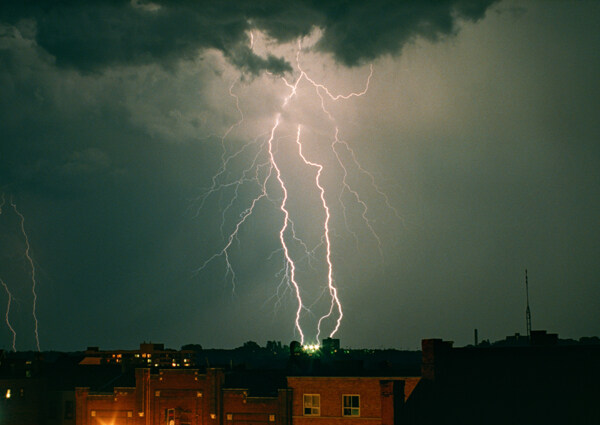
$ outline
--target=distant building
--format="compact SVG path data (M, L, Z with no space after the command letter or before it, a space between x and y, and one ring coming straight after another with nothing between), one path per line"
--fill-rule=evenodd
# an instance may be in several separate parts
M324 339L321 347L321 351L326 355L334 355L338 353L340 349L340 341L341 340L328 337Z
M172 367L194 368L195 364L193 350L183 350L165 349L164 344L148 343L141 343L139 350L100 350L99 347L88 347L85 352L85 356L80 364L85 365L116 364L122 364L130 366L167 368Z

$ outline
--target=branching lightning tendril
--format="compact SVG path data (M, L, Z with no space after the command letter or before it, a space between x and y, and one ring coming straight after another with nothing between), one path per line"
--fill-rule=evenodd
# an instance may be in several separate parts
M36 269L32 258L30 254L30 245L28 236L25 230L25 219L22 213L18 210L15 202L11 198L11 205L15 212L20 218L20 228L22 232L25 242L26 247L25 251L25 255L30 265L31 269L32 292L33 298L33 303L32 312L35 326L34 330L37 349L40 352L40 346L38 328L38 322L36 310L37 310L37 295L36 288L37 284L36 277Z
M294 295L297 305L295 313L295 328L303 345L307 335L301 324L303 313L311 313L311 305L303 300L303 286L298 280L297 272L298 262L306 257L309 265L318 247L324 247L324 259L327 268L326 279L321 295L328 294L330 300L327 312L319 317L313 338L318 342L326 322L333 320L334 324L328 336L333 337L339 330L343 316L343 311L334 276L334 261L332 257L332 239L331 216L326 187L322 181L325 164L309 158L303 152L301 125L297 125L296 142L298 155L305 166L316 171L313 184L318 192L324 217L321 230L321 242L311 250L297 234L288 208L289 192L283 175L281 162L277 159L275 141L282 142L286 137L276 137L283 119L281 111L277 113L270 131L260 135L253 141L245 144L228 154L225 141L233 130L244 122L244 115L240 107L240 99L233 91L236 81L229 87L229 94L234 100L240 119L229 127L220 139L222 148L221 165L212 178L211 185L198 200L198 211L204 207L210 196L220 191L233 188L233 193L222 213L221 230L223 235L226 221L226 214L238 199L238 190L247 183L257 185L258 192L249 202L248 206L240 213L231 231L224 238L225 243L220 250L207 258L196 271L201 271L217 258L223 258L225 265L225 277L230 279L232 286L235 291L236 276L229 251L240 234L240 229L254 212L257 204L265 199L272 202L282 214L282 221L278 231L279 249L283 255L283 265L279 275L281 279L274 296L278 299L283 284L287 286ZM345 225L357 241L357 236L350 228L346 216L346 207L342 199L343 192L347 192L359 207L362 220L376 242L383 262L382 243L373 226L367 204L347 180L348 169L340 150L344 150L353 168L366 176L374 192L383 198L387 207L400 217L396 209L392 207L387 196L376 184L374 176L362 167L350 145L339 137L340 131L333 114L327 109L326 101L335 102L363 96L367 94L373 73L372 64L363 90L346 94L333 94L329 88L310 77L300 64L301 42L299 42L296 57L297 78L292 83L284 77L278 77L290 91L283 99L280 109L285 110L297 94L302 81L312 87L319 99L321 110L334 129L331 139L331 149L342 172L341 189L337 197L342 206ZM225 178L231 162L247 150L257 149L249 165L232 181ZM297 253L293 254L290 242L302 248L304 254L299 258ZM276 196L271 190L273 183L281 195ZM251 46L255 40L250 32ZM259 142L267 134L267 138Z
M38 329L37 306L37 293L36 288L37 284L36 275L36 268L30 253L30 247L29 238L25 228L25 219L23 214L19 210L12 197L10 200L10 204L15 213L19 218L19 227L24 239L25 245L25 256L30 267L31 279L32 285L31 290L33 298L32 308L32 312L34 323L34 331L37 350L40 351L40 346ZM6 317L6 323L13 335L13 342L12 346L13 350L16 350L16 333L9 320L9 312L13 296L7 284L0 278L0 282L7 293L8 299ZM2 214L2 208L5 204L5 197L3 192L2 197L2 201L0 204L0 214Z
M6 292L8 297L7 304L5 319L7 325L13 336L12 341L12 347L13 351L16 351L16 332L12 326L10 322L10 308L12 300L12 294L9 289L5 282L0 277L0 282L4 288ZM0 205L0 216L2 213L2 209L5 204L5 196L3 192L2 194Z
M13 336L12 339L12 348L16 353L16 332L12 326L10 322L9 315L10 317L10 308L12 300L12 294L9 289L5 282L0 278L0 282L4 288L7 294L8 298L5 318L6 322L7 325Z

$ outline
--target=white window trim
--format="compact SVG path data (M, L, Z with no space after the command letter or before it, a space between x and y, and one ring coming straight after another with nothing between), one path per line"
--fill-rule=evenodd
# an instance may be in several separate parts
M343 394L342 397L342 416L345 417L360 417L360 395L358 394ZM358 407L345 407L345 398L348 397L358 397ZM351 414L345 414L345 409L350 409ZM358 414L352 414L355 410Z
M308 393L307 394L303 394L303 416L320 416L320 394L316 394ZM313 396L314 398L315 396L318 401L318 406L314 406L312 402L313 400ZM310 397L310 406L307 406L307 397ZM307 407L311 409L311 413L306 413L306 412ZM316 413L312 413L315 412L316 410Z

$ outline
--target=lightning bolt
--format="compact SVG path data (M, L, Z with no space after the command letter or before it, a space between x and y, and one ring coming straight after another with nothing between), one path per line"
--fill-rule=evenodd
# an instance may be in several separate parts
M10 312L10 308L12 300L12 295L8 287L4 281L0 278L0 282L4 288L7 293L8 297L7 307L6 312L5 319L8 327L12 333L13 334L12 343L12 348L16 353L16 332L11 325L9 317Z
M280 205L280 209L284 215L284 221L279 233L279 237L286 262L286 270L288 270L289 281L293 285L298 303L295 324L301 338L301 344L304 340L304 334L300 325L300 317L304 306L300 292L300 288L295 275L296 267L295 263L291 257L285 238L285 233L290 221L289 212L286 208L286 203L288 198L288 194L286 186L282 178L280 169L275 160L273 153L273 141L276 130L280 122L280 115L278 114L268 142L268 150L271 163L276 172L277 179L283 192L283 197Z
M9 289L5 282L0 277L0 282L4 288L6 292L8 297L6 313L5 317L6 323L13 335L12 347L13 351L16 351L16 333L11 324L9 319L11 302L12 302L12 294ZM3 208L5 204L5 196L3 192L2 194L0 206L0 215L2 214Z
M333 277L333 266L331 258L331 245L329 225L330 219L330 211L325 198L325 190L320 181L321 174L323 170L323 165L315 162L309 161L302 152L302 145L300 140L301 130L301 126L298 126L296 142L298 145L299 156L303 159L304 163L317 169L315 180L315 185L319 190L323 208L326 215L323 228L326 250L326 261L328 266L327 281L327 285L331 298L331 302L329 312L318 320L316 340L319 341L319 337L321 332L321 324L323 320L329 317L333 314L334 307L337 307L338 316L335 328L329 336L333 336L338 330L343 316L342 307L337 294L337 289L334 284Z
M275 252L281 252L283 257L283 267L277 275L281 279L274 297L278 298L283 284L294 294L297 305L295 312L295 329L301 338L301 345L305 342L306 334L301 325L303 314L312 314L311 308L324 294L328 294L330 299L327 312L318 318L315 335L318 342L324 323L334 320L333 330L328 334L331 338L338 332L343 316L343 311L334 277L334 263L332 258L331 215L327 192L321 178L325 167L324 163L308 158L303 151L301 124L297 126L296 139L298 155L306 167L315 169L314 186L318 191L324 216L321 242L311 250L297 234L288 208L289 192L284 179L280 163L277 159L275 143L284 141L287 136L276 137L282 122L282 112L277 113L270 131L245 144L228 154L225 140L234 128L242 124L244 119L239 103L239 97L232 92L235 82L229 88L229 95L235 99L236 107L241 118L229 127L221 138L222 153L220 167L212 179L211 185L201 197L198 211L203 208L210 196L226 189L233 189L233 194L222 213L221 230L222 235L226 224L225 213L230 210L238 199L239 191L244 184L253 183L260 189L239 215L232 229L224 239L224 244L220 250L207 258L197 271L201 271L210 263L218 258L223 258L225 262L225 277L230 279L235 290L236 276L231 260L230 248L238 239L240 228L246 224L259 202L266 200L274 204L282 214L282 221L278 231L279 249ZM300 57L302 46L299 40L296 55L297 76L292 83L284 77L278 77L290 91L288 95L283 98L280 109L284 111L297 95L302 81L313 87L320 100L321 110L331 123L334 130L331 137L331 149L342 172L341 189L337 197L342 206L345 225L357 241L357 235L351 229L346 218L346 206L341 197L347 191L359 207L362 220L376 242L383 262L382 243L374 228L367 204L361 197L358 190L353 188L348 182L348 164L367 177L373 191L383 198L386 205L399 217L397 210L392 207L387 196L377 185L374 176L361 166L349 144L339 136L340 131L334 116L327 107L327 102L335 102L363 96L368 92L373 72L372 64L364 88L360 91L343 94L333 94L329 88L310 77L301 66ZM303 285L298 281L297 274L298 263L306 257L309 267L318 247L324 247L324 258L327 268L327 276L320 296L310 305L303 300ZM231 174L230 162L252 147L257 149L249 166L235 177L227 179L225 174ZM276 198L270 194L271 182L275 184L281 194ZM304 255L292 254L291 242L302 249ZM252 44L254 38L250 32ZM350 158L349 163L343 158Z
M24 238L26 247L25 252L25 256L30 264L32 285L33 303L32 312L35 326L34 331L37 349L37 350L41 352L39 340L38 325L38 321L36 312L37 308L37 297L36 288L37 284L36 277L36 269L34 263L30 254L30 245L28 236L25 230L25 219L22 213L18 209L15 202L11 199L10 203L13 209L20 219L20 228Z

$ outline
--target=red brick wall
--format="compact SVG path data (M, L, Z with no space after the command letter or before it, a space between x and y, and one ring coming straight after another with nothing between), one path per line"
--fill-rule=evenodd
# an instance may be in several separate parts
M281 420L279 412L279 401L277 397L248 397L246 390L223 390L223 415L224 425L281 425Z
M175 424L208 425L220 423L221 389L224 374L219 370L209 370L207 374L200 374L195 370L184 369L172 370L167 369L157 374L151 374L148 369L137 369L136 374L136 388L115 388L115 392L108 394L93 394L86 388L77 388L76 393L76 425L166 425L166 414L169 409L174 409Z
M294 425L307 425L315 423L324 423L323 418L327 418L326 423L340 425L382 424L393 425L393 411L393 385L382 384L382 379L369 377L288 377L288 387L293 388L293 397L292 408ZM342 412L342 395L360 395L360 417L343 417ZM304 416L303 411L303 394L320 394L320 417ZM383 392L388 392L388 400L384 401Z
M405 401L409 398L411 394L418 384L421 379L420 377L409 377L402 379L405 381L404 392L404 401Z
M116 388L112 394L90 394L88 389L77 388L76 393L76 401L77 405L76 412L76 425L138 425L137 414L135 408L135 388Z
M175 424L188 423L193 425L217 423L217 416L212 420L209 413L218 414L210 409L211 399L215 397L212 383L207 375L200 374L194 370L165 370L158 374L150 375L148 387L149 408L146 413L149 419L149 424L166 425L166 413L168 409L174 409Z

